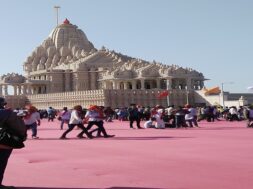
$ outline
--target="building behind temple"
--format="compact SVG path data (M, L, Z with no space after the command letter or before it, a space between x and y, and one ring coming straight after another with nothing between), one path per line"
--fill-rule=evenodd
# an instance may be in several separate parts
M49 106L60 109L64 106L72 107L77 104L87 107L91 104L95 104L104 106L119 107L127 106L132 103L139 104L143 106L153 106L157 104L167 106L167 104L182 105L189 103L193 104L198 102L198 96L196 92L201 90L204 86L204 78L203 74L191 68L185 68L175 65L165 65L156 61L150 62L130 57L103 47L98 50L94 46L87 38L85 33L66 19L63 23L56 27L50 34L48 38L31 53L23 64L24 76L14 73L1 76L0 85L0 95L6 97L12 107L21 107L28 103L31 103L39 108L45 108ZM12 86L14 93L11 95L8 94L8 86ZM169 96L165 97L160 94L169 89Z

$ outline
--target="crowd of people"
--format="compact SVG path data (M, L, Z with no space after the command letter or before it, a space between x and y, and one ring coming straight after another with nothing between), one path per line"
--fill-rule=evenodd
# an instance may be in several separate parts
M130 129L145 129L153 128L157 129L176 128L199 127L199 122L205 120L209 122L220 121L221 119L229 121L236 121L247 120L247 127L253 127L253 105L244 106L237 108L233 106L224 108L215 106L197 107L188 104L183 107L182 106L176 107L172 105L167 107L163 107L158 105L154 107L144 107L132 104L128 107L112 109L111 107L106 107L94 105L90 105L89 109L84 109L81 105L77 105L70 109L64 106L62 110L57 110L50 106L47 110L39 110L35 107L31 105L27 105L23 110L18 109L12 110L6 107L6 102L4 98L0 97L0 131L1 133L7 124L12 134L15 134L21 141L25 141L27 137L27 131L31 129L31 139L38 139L38 127L41 123L41 119L46 119L50 122L59 121L59 128L64 131L59 138L60 139L67 139L67 134L77 127L80 129L80 133L76 136L79 138L84 138L84 134L88 139L92 139L98 137L110 138L116 136L108 134L104 126L104 122L111 122L115 120L122 121L128 121ZM0 189L14 188L12 187L2 185L2 182L5 169L13 148L7 145L2 144L0 139ZM64 130L64 125L68 126Z
M196 107L188 104L183 107L182 106L176 107L173 105L165 107L158 105L154 107L143 107L132 103L129 107L111 109L111 107L107 107L92 105L87 109L79 105L75 106L72 110L65 107L61 110L57 110L50 106L47 110L37 110L36 107L30 105L26 106L24 110L14 110L19 116L24 113L23 119L27 128L32 130L32 139L37 139L37 128L40 124L40 119L46 119L50 122L59 121L60 130L64 130L64 125L68 126L66 130L59 139L66 139L66 135L74 129L74 127L79 127L82 131L82 133L76 137L83 138L84 133L89 139L93 138L93 133L97 132L96 137L112 137L106 133L104 126L104 122L112 122L113 120L128 121L131 129L135 129L134 123L136 123L136 129L151 128L161 129L170 128L184 128L199 127L199 122L205 120L209 122L220 121L221 119L229 121L235 121L248 120L247 127L253 127L252 123L253 115L253 106L243 106L236 108L235 106L223 108L219 106L210 106ZM92 126L96 126L97 128L92 130ZM144 121L143 125L140 124Z
M102 128L104 122L111 122L114 120L125 121L129 121L129 127L132 129L136 128L133 125L135 121L137 129L150 128L162 129L166 128L197 127L199 126L198 122L205 120L209 122L220 121L220 119L231 121L235 121L248 120L247 126L252 128L251 122L252 114L252 106L241 106L237 109L235 106L222 108L221 106L210 106L196 107L188 104L183 107L182 106L176 107L173 105L165 107L158 105L154 107L143 107L132 103L129 107L111 109L111 107L107 107L92 105L87 109L83 108L80 106L78 111L75 106L72 110L65 107L61 110L57 110L51 107L46 110L36 110L37 120L42 119L48 119L48 122L56 120L60 120L60 129L63 130L64 125L68 125L68 129L73 122L71 118L73 112L77 111L80 116L80 121L82 118L82 124L88 124L86 129L90 130L92 126L90 125L96 125L99 129L94 131L100 130L96 136L100 136L101 131L106 136ZM36 138L36 126L29 123L29 119L27 127L32 129L34 138ZM36 108L34 107L29 107L24 111L32 111L28 109ZM40 121L37 121L37 125L39 125ZM145 122L141 126L141 121ZM36 122L33 119L33 124Z

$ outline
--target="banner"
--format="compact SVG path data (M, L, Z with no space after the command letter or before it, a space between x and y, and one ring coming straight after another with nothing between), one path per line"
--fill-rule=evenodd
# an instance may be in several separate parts
M160 95L159 93L157 97L160 98L167 97L169 95L169 91L164 91L160 93Z

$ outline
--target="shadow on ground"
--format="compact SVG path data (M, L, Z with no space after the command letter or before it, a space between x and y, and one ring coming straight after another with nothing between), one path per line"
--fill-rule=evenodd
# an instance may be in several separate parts
M17 187L17 189L165 189L163 188L158 188L142 187L117 187L101 188L64 188L54 187L56 188L52 187ZM184 189L182 188L166 188L169 189Z
M156 136L140 137L118 137L116 136L112 138L105 138L101 137L95 138L91 140L169 140L181 139L193 138L195 137L174 137L160 136ZM71 137L67 138L61 141L72 140L90 140L90 139L85 138L85 137L81 139L79 138L78 138ZM47 140L61 140L58 138L40 138L36 140L36 141ZM27 139L29 140L33 140L35 141L34 139Z

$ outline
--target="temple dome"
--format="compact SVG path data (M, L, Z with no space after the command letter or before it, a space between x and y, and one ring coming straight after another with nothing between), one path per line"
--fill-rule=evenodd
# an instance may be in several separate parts
M92 43L88 40L84 32L81 30L75 25L71 24L69 20L67 19L65 19L65 21L54 29L50 34L49 36L52 40L57 49L59 49L63 46L67 47L71 49L73 46L77 46L78 48L83 49L88 52L90 52L94 47Z

